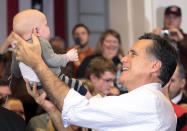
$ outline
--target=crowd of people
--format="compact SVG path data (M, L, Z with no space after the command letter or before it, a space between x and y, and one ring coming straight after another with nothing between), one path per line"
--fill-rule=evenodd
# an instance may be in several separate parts
M97 45L95 49L89 45L90 31L86 25L82 24L75 25L72 31L72 35L76 45L70 47L59 37L50 38L50 32L45 14L37 10L33 9L23 10L15 15L13 21L13 30L4 42L0 45L0 58L1 64L0 77L0 129L8 131L56 131L101 131L130 131L134 130L145 131L183 131L187 130L187 88L186 84L187 76L187 36L180 27L182 20L182 10L177 6L170 6L165 9L164 18L164 27L159 27L150 32L143 35L137 40L125 56L122 47L122 42L119 33L113 29L107 29L100 35Z

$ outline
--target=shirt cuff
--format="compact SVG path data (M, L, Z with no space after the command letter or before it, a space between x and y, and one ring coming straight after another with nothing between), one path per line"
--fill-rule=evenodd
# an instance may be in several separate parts
M75 108L72 108L78 106L82 103L87 102L87 101L86 97L85 97L81 95L72 88L71 90L70 88L70 90L66 96L64 100L63 108L61 109L63 109L62 112L62 118L64 122L64 127L68 127L71 123L72 121L71 117L72 119L71 114L72 116L73 112L72 110Z

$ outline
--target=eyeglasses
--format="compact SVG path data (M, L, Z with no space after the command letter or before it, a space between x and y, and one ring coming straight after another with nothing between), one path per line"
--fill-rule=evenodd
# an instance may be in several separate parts
M117 40L105 40L105 42L110 43L120 44L119 43L119 41Z
M112 83L110 82L114 83L115 79L108 79L100 78L103 80L108 83Z

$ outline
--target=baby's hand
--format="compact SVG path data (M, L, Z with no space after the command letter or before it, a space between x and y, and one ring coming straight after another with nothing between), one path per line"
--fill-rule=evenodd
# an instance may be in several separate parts
M67 62L69 62L72 61L70 62L77 61L78 61L78 56L77 49L74 48L70 50L66 53L67 58Z

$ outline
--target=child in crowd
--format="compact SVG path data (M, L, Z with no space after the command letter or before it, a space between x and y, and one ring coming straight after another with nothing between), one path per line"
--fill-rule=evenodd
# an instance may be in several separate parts
M77 61L78 59L77 49L73 49L69 51L65 54L55 54L48 40L50 36L50 31L47 22L46 16L41 12L37 10L33 9L28 9L20 12L14 16L13 23L13 31L19 35L25 40L26 40L30 43L32 43L32 34L36 35L39 39L41 45L42 53L42 57L51 70L60 78L62 78L62 73L61 74L60 66L61 66L65 67L67 63L73 61ZM21 73L24 79L24 80L28 80L31 85L36 81L39 89L42 87L40 81L33 70L22 62L16 61L16 57L14 53L13 56L11 69L12 71L12 75L19 77L20 77ZM83 84L79 82L79 86ZM72 79L67 77L69 79L67 80ZM67 76L63 76L64 77L66 77Z

